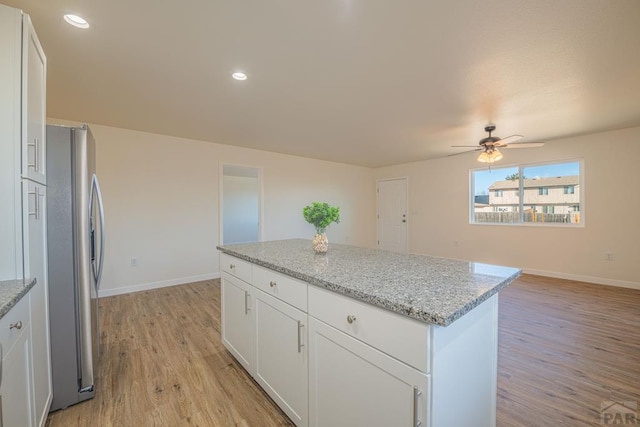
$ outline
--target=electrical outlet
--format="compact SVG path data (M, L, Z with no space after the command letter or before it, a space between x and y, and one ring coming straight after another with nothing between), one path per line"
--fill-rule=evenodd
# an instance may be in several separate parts
M613 261L614 257L613 259L613 253L611 252L605 252L605 260L608 261Z
M138 258L136 257L132 257L131 260L130 265L133 267L137 267L138 265Z

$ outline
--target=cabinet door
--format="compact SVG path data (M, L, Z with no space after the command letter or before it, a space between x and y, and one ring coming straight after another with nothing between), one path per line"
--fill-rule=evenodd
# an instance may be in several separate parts
M235 357L247 371L253 374L254 370L254 317L252 303L252 286L223 272L221 281L222 295L222 339L225 346Z
M255 289L256 355L255 379L278 405L294 422L299 427L308 425L308 361L307 338L307 314L263 292Z
M34 426L33 421L31 403L31 378L30 374L31 354L28 326L28 321L25 321L22 331L16 341L4 356L2 363L2 374L0 390L0 396L2 408L2 417L3 427L21 427Z
M36 277L40 281L44 282L46 278L46 195L46 187L30 180L22 180L22 200L23 248L24 278Z
M16 9L0 4L0 189L0 281L7 280L14 280L22 277L22 240L21 225L19 225L21 208L20 201L21 192L19 185L20 166L21 108L20 92L21 74L21 12Z
M22 163L22 176L32 179L41 183L46 183L46 141L45 137L46 133L46 58L28 15L23 15L22 89Z
M45 424L47 415L50 407L52 396L51 369L48 306L48 297L46 291L46 285L39 280L31 291L32 315L31 319L33 374L33 402L35 413L35 425L42 426Z
M51 401L52 395L49 326L48 288L47 267L46 212L46 186L27 180L23 180L23 230L25 278L36 278L36 284L29 292L31 300L31 342L33 366L33 396L36 425L44 425Z
M309 351L309 383L309 422L310 426L334 427L345 426L428 426L429 422L427 410L429 394L429 376L309 316Z

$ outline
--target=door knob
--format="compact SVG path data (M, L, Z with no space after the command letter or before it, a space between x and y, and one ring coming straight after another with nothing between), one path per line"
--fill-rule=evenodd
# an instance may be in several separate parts
M21 321L18 321L15 323L10 324L10 329L15 329L13 328L20 330L22 327L23 326Z

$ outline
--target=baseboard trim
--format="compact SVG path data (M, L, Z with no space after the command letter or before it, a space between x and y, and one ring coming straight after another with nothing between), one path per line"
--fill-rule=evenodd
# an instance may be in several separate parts
M220 278L220 273L213 273L201 275L191 276L167 280L135 285L117 288L100 290L99 295L100 298L167 287L184 284L198 281L215 279ZM563 279L597 284L635 289L640 290L640 282L635 282L581 275L566 273L524 268L522 273Z
M99 298L143 291L178 285L199 281L221 278L219 273L212 273L210 274L199 275L154 282L135 285L109 289L103 289L99 291Z
M524 268L523 271L526 274L538 275L543 276L564 279L583 282L612 286L636 289L640 290L640 282L634 282L603 278L591 276L578 275L566 273L546 271L542 270Z

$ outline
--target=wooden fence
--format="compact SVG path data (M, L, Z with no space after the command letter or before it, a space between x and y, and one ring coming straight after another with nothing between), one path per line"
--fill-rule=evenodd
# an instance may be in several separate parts
M563 214L549 214L526 211L523 216L523 222L526 223L579 223L579 214L578 212ZM475 222L480 223L520 223L520 212L477 212L475 215Z

